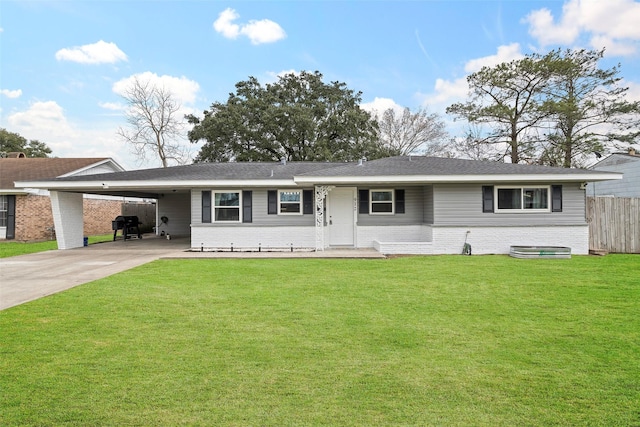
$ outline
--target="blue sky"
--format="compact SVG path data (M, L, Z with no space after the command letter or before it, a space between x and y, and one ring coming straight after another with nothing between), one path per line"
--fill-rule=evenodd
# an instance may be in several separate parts
M557 47L599 49L606 46L606 56L601 65L608 67L619 62L630 99L640 99L640 2L631 0L525 0L303 1L181 1L159 0L134 1L114 0L1 0L0 5L0 127L47 143L58 157L112 157L127 168L159 165L152 161L139 165L115 133L119 126L126 126L121 93L134 75L156 80L172 90L188 113L200 114L215 101L225 102L235 84L253 75L263 83L275 81L281 72L320 71L327 82L337 80L362 93L363 108L381 110L390 107L427 108L442 115L454 135L460 130L443 111L448 105L464 99L467 89L464 77L484 65L492 65L534 52L544 53ZM195 155L200 146L189 145Z

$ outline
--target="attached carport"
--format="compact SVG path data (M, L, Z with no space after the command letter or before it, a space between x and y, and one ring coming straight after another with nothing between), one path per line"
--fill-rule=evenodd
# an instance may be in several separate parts
M87 194L133 198L152 199L156 201L156 224L161 225L155 229L158 235L163 231L174 236L190 236L190 230L191 192L189 188L178 186L173 182L142 182L124 179L127 175L137 171L114 174L106 174L78 177L58 178L50 181L30 182L16 182L16 187L25 188L49 189L58 249L69 249L82 247L84 243L83 195ZM166 223L159 220L163 217L167 217Z

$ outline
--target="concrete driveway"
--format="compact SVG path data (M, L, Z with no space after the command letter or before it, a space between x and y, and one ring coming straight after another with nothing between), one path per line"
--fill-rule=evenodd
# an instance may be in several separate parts
M237 252L190 252L190 238L185 237L169 240L151 235L146 236L141 240L136 239L95 244L77 249L49 251L0 259L0 310L11 307L49 295L123 271L162 258L352 258L386 258L374 249L334 249L317 252Z
M146 238L96 244L77 249L49 251L0 259L0 310L14 306L46 296L138 266L163 257L182 253L189 248L189 238L174 239L170 241L160 238Z

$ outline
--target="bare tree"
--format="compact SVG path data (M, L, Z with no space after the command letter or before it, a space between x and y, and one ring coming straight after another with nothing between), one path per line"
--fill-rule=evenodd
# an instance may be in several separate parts
M469 124L468 128L464 137L456 137L452 138L449 147L453 152L451 157L458 157L467 159L478 160L500 161L507 156L506 151L508 151L510 146L506 143L502 148L496 145L479 143L484 139L482 126L474 124Z
M389 148L394 154L401 155L415 154L436 155L444 153L444 141L447 135L444 123L436 113L429 114L425 109L419 109L413 114L409 108L405 108L402 113L397 115L395 110L391 108L386 110L378 120L378 135L382 145Z
M183 165L188 159L188 149L180 143L184 136L184 125L179 111L182 105L175 101L171 92L164 87L157 86L149 80L145 81L136 76L133 80L133 84L122 95L128 105L126 117L130 129L119 128L117 134L131 145L134 152L142 162L150 154L159 158L163 167L168 167L170 160Z

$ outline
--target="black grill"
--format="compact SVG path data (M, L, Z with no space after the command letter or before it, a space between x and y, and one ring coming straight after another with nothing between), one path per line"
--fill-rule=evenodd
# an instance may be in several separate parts
M123 240L127 240L136 235L138 239L142 238L139 227L140 223L137 216L117 216L112 222L112 229L114 232L113 240L116 240L118 230L122 230L122 234Z

